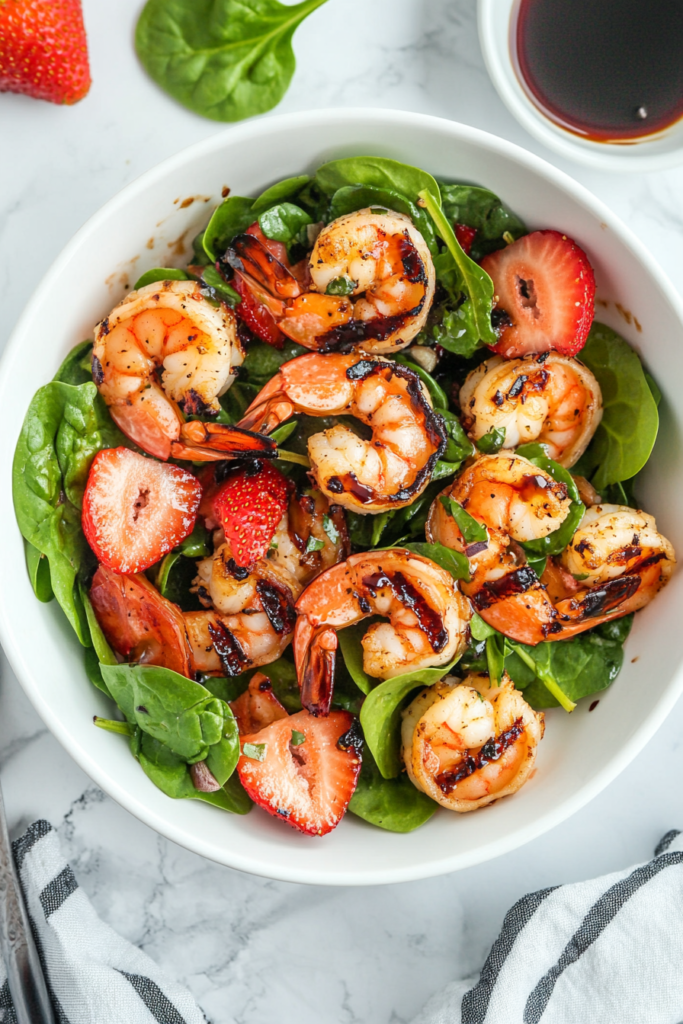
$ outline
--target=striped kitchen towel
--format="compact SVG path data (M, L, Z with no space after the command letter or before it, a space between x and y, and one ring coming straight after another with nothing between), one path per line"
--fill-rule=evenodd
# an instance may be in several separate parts
M79 887L71 868L64 860L56 833L47 821L41 820L33 823L22 837L13 843L14 856L58 1024L206 1024L205 1018L186 989L171 978L142 951L125 940L99 918L89 900ZM0 1021L4 1024L16 1024L16 1016L9 992L4 965L0 959Z
M500 935L493 946L479 978L454 983L431 1000L412 1024L679 1024L683 1019L683 834L673 830L664 836L650 862L593 880L541 890L521 898L506 915Z

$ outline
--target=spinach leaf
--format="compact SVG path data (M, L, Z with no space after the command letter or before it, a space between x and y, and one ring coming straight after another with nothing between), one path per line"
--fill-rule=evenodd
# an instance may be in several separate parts
M467 436L457 416L448 410L440 409L439 411L443 419L448 439L447 445L443 457L443 461L459 464L474 453L474 446Z
M237 196L230 196L219 206L215 209L204 232L202 241L205 251L214 264L218 258L223 256L230 243L236 235L243 233L255 220L252 210L254 199Z
M130 723L169 748L172 752L189 764L205 761L221 786L233 772L239 757L239 739L236 721L228 704L213 695L203 686L166 668L131 664L109 665L101 664L102 675L114 699Z
M399 775L402 765L400 757L400 741L401 713L410 695L414 690L433 685L449 673L455 664L455 660L449 664L438 668L420 669L400 675L380 683L367 695L360 712L360 720L366 742L383 777L389 779Z
M309 175L303 174L285 179L275 184L259 195L253 204L252 213L257 216L275 204L295 199L299 193L311 180Z
M157 84L182 104L200 115L219 121L235 121L265 112L281 101L289 85L296 66L291 39L299 23L326 0L309 0L293 5L284 5L275 0L148 0L138 21L135 37L136 50L144 67Z
M248 352L241 368L242 379L261 388L276 374L282 364L306 352L305 348L288 339L280 350L260 340L252 340L249 344Z
M189 276L185 271L175 268L152 268L139 277L134 286L134 290L136 290L158 281L175 280L190 280Z
M26 562L29 578L36 597L43 603L48 603L55 597L51 586L49 560L35 547L29 541L24 540Z
M368 694L377 680L371 678L365 671L363 667L363 649L361 641L370 624L369 618L338 631L337 635L345 666L349 674L360 691L364 694Z
M610 484L631 479L641 470L649 458L657 436L659 421L657 403L649 386L639 357L626 341L610 328L594 321L587 341L579 356L597 378L603 396L603 417L589 448L574 468L575 472L589 477L598 491Z
M486 454L495 454L502 448L505 442L506 434L506 427L497 428L492 427L487 433L476 442L477 448L482 452Z
M128 443L112 422L104 402L92 382L76 386L52 381L37 392L29 406L15 451L13 466L13 501L18 524L23 537L48 559L51 585L57 599L84 647L91 644L84 611L76 583L79 571L84 572L94 561L82 531L80 510L83 492L92 460L99 450Z
M102 674L101 665L118 665L117 659L106 639L97 619L85 587L80 583L79 588L81 600L84 608L92 644L91 648L86 648L85 652L86 674L91 682L111 699L113 698Z
M408 368L418 376L424 383L431 397L434 408L439 412L443 414L444 410L448 410L448 397L441 387L433 377L428 372L404 355L399 354L394 357L394 361Z
M434 562L449 572L455 580L462 580L469 582L470 578L469 569L469 562L465 555L439 543L414 542L403 545L409 550Z
M205 793L197 790L193 784L188 763L175 753L165 744L137 728L131 741L131 749L146 774L157 787L168 796L175 799L199 799L231 813L246 814L251 808L252 802L242 787L236 772L228 778L220 790L212 793Z
M92 381L91 362L91 356L93 344L91 340L85 340L74 347L65 358L53 379L62 383L76 386Z
M569 471L554 461L547 457L543 444L531 443L517 447L516 453L526 458L539 468L545 471L555 480L566 485L571 502L569 513L558 529L541 539L520 543L529 558L537 560L559 554L569 543L580 523L586 510L580 498L576 482Z
M488 345L495 345L498 339L491 323L491 314L493 306L493 283L487 272L465 254L457 239L449 221L442 211L434 194L424 189L420 195L435 225L436 231L445 243L453 262L453 271L456 267L462 280L462 290L471 303L471 318L474 331L482 342Z
M405 772L394 779L383 779L366 743L364 745L361 770L356 789L349 804L350 812L374 825L389 831L405 833L415 830L430 819L439 806L425 794L416 789Z
M568 710L567 702L573 706L578 700L607 688L616 678L622 666L624 655L623 646L633 621L632 614L596 627L569 640L542 643L534 647L511 643L512 653L506 658L505 668L517 687L522 690L528 703L537 710L562 705ZM560 689L563 700L548 690L548 681Z
M185 557L178 551L172 551L163 558L159 564L154 580L155 585L163 597L178 605L185 612L202 610L202 606L197 595L190 592L190 588L197 574L197 567L194 559Z
M215 302L223 302L233 308L241 302L241 297L237 291L231 287L215 267L208 264L202 271L202 282L206 287L202 289L202 294Z
M349 185L365 185L400 193L413 203L417 201L420 192L426 190L438 201L440 195L438 186L434 178L427 171L390 159L371 156L359 156L336 160L322 165L315 173L314 182L325 195L332 196L340 189Z
M267 238L287 243L300 240L301 232L307 225L312 223L311 217L299 207L289 202L284 202L270 208L258 217L259 226Z
M462 505L450 496L442 495L440 501L447 513L451 515L467 545L488 541L488 531L486 527L467 512Z
M442 305L436 309L431 329L431 340L437 345L456 355L469 360L483 345L473 315L473 302L469 299L465 299L455 310ZM437 282L440 275L437 270Z
M439 181L444 213L451 222L466 225L477 230L471 252L472 259L479 261L486 254L503 247L507 242L502 236L507 233L515 240L525 234L527 230L523 222L516 215L505 208L498 197L486 188L464 184L449 184Z
M392 188L382 188L370 185L347 185L337 190L332 196L328 215L331 220L367 207L383 207L407 215L422 235L433 256L437 255L439 251L432 223L426 212L404 195Z

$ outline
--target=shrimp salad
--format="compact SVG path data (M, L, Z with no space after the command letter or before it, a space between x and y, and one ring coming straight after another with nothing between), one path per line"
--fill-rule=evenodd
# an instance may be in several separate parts
M57 600L83 647L86 675L111 701L111 715L94 719L107 743L128 742L143 771L168 797L200 799L228 812L245 814L255 805L302 833L321 836L336 828L347 810L380 828L408 833L441 808L461 815L513 795L532 778L549 708L549 723L615 682L634 614L655 598L676 568L673 547L639 503L638 478L657 436L659 391L629 343L594 317L595 284L589 253L559 229L528 227L485 187L437 181L424 170L376 157L353 157L275 184L255 198L225 195L194 244L186 268L151 268L67 357L53 381L38 390L27 414L14 458L14 500L32 586L39 601Z

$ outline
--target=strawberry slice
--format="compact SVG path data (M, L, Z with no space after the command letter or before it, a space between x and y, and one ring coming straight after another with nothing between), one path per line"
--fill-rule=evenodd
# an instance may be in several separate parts
M252 333L262 340L276 348L282 348L284 343L284 336L280 330L273 314L264 303L259 301L253 294L243 275L235 272L232 285L241 297L241 301L235 308L236 314L241 318Z
M95 457L91 466L83 498L82 525L87 541L100 562L117 573L135 574L143 572L192 533L202 493L200 482L189 472L174 465L146 458L124 447L100 451Z
M567 357L575 356L585 344L594 316L595 281L592 268L584 251L566 235L554 230L541 230L524 236L509 246L484 257L480 265L491 276L494 286L494 316L501 326L499 343L493 349L507 359L554 350Z
M269 813L308 835L324 835L336 827L343 815L354 792L361 765L361 739L352 715L345 711L335 711L325 718L317 718L304 711L273 722L257 733L242 738L242 752L237 768L240 780L251 799Z
M0 4L0 92L13 92L59 104L72 104L86 96L91 84L86 37L80 0L3 0Z
M215 518L223 527L226 538L230 543L234 562L241 567L248 567L265 555L279 522L287 509L290 486L284 476L270 464L255 462L232 475L221 487L213 502Z

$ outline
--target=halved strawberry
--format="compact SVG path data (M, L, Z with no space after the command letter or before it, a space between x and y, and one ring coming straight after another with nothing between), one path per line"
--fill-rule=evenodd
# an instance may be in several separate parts
M83 497L82 524L87 541L100 562L117 573L135 574L144 571L175 547L191 533L194 526L202 492L200 483L191 473L174 465L146 458L124 447L99 451L92 463Z
M273 314L264 303L259 301L252 293L243 276L239 273L235 273L232 285L241 297L241 301L235 308L235 312L244 322L249 329L260 339L277 348L282 348L284 343L284 336L280 330Z
M80 0L3 0L0 4L0 92L8 91L59 104L72 104L86 96L91 84L86 37Z
M499 343L493 349L507 359L552 350L569 357L576 355L585 344L594 316L595 281L592 268L584 251L566 235L554 230L541 230L522 237L512 244L485 257L481 262L482 268L491 276L494 286L494 317L497 311L502 328ZM508 326L504 313L511 322Z
M345 711L335 711L325 718L317 718L303 711L274 722L257 733L242 738L242 752L237 768L240 780L252 800L273 816L278 817L303 833L311 835L323 835L334 829L341 819L354 792L361 765L360 734L355 730L353 716Z
M235 564L242 567L250 566L257 560L265 555L276 528L287 508L290 486L284 476L270 464L256 462L232 475L221 487L213 502L215 518L223 527L227 539L230 543Z

